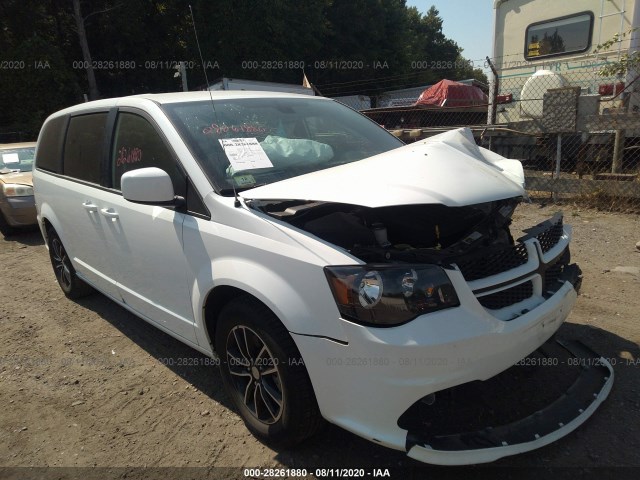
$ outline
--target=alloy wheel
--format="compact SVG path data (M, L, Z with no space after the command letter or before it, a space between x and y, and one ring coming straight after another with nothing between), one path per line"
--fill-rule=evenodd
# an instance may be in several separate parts
M71 270L70 261L62 244L58 238L54 238L52 241L52 257L55 274L59 282L64 288L69 289L71 288Z
M278 421L282 414L284 406L284 399L280 373L278 369L278 362L260 336L253 330L245 326L240 325L234 327L227 336L226 354L227 366L231 375L233 384L244 405L256 419L265 424L272 424Z

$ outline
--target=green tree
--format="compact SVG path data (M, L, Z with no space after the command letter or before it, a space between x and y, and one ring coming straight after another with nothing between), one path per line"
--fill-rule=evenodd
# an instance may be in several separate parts
M631 71L636 71L640 66L640 52L636 50L634 51L628 49L624 49L618 60L614 62L609 62L599 70L598 75L605 77L622 77ZM611 39L596 46L593 53L605 53L611 50L613 46L620 43L628 37L631 37L633 33L638 31L640 27L635 27L620 34L615 34Z
M209 81L222 76L300 84L304 65L307 77L329 96L360 94L374 97L384 91L433 83L443 78L459 79L472 77L487 81L481 71L465 63L458 44L444 35L438 10L433 6L424 16L414 7L407 7L405 0L318 0L312 3L293 0L267 0L258 2L249 0L193 0L193 10ZM45 117L56 110L83 101L83 95L108 97L150 92L176 91L182 87L174 66L181 61L189 61L188 80L191 89L205 86L205 80L188 5L180 0L91 0L3 0L0 4L0 60L24 62L25 68L0 71L0 130L25 130L34 138ZM435 63L431 68L416 69L416 61ZM94 80L86 66L90 54ZM79 26L84 26L85 34L78 34Z
M423 67L419 79L426 84L431 84L443 79L460 80L474 78L486 84L488 80L480 68L474 68L471 62L462 56L462 50L455 41L446 37L443 32L443 22L436 7L432 6L425 15L421 15L415 7L408 8L408 15L410 20L411 56L412 64Z
M415 7L409 8L410 28L409 37L412 41L411 48L411 61L419 62L433 67L425 69L425 78L434 81L442 79L443 71L448 72L447 65L454 65L460 54L461 50L455 41L446 37L442 30L443 22L436 7L432 6L425 15L420 14ZM438 64L446 66L441 68L435 68Z
M113 3L119 0L104 1L98 8L94 2L94 8L101 12L87 20L87 33L95 60L102 61L106 67L96 70L96 77L103 96L119 96L151 92L175 91L180 89L180 80L173 77L176 71L174 67L179 61L190 61L189 65L194 66L197 54L189 52L187 47L193 36L190 23L188 6L178 1L139 0L135 2ZM191 86L195 88L198 78L194 78ZM188 70L188 77L199 70Z
M316 84L329 84L321 93L328 95L347 95L356 93L372 96L395 85L400 85L405 79L400 75L409 73L410 50L408 30L409 22L405 0L334 0L326 12L328 22L330 27L321 49L317 52L313 66L312 74ZM390 82L389 77L397 77Z
M69 40L69 19L62 14L62 7L58 1L14 0L6 0L0 4L0 60L4 61L10 68L0 69L0 132L22 131L25 138L34 140L45 117L55 111L78 102L82 99L78 78L72 67L67 51L72 50Z
M219 69L208 72L209 80L222 76L271 81L302 83L302 71L300 61L307 65L325 40L328 24L324 11L332 1L322 0L311 2L301 2L297 0L284 0L255 2L244 0L220 0L216 2L198 0L192 5L205 62L219 64ZM192 34L188 40L188 50L194 57L199 58L194 38ZM204 77L199 78L204 84Z

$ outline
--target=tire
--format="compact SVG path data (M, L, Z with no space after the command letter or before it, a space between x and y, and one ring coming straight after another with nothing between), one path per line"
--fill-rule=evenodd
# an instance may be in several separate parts
M59 285L66 296L71 299L75 299L92 294L95 290L77 276L76 272L59 237L52 227L47 233L49 253L54 272Z
M220 366L224 387L248 429L260 440L275 446L288 447L298 444L318 431L323 423L309 377L298 350L288 332L279 320L266 306L249 296L243 296L233 300L223 308L218 318L215 338L216 350L220 357Z

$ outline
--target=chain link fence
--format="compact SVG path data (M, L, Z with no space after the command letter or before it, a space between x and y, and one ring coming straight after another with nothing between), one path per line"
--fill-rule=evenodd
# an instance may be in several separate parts
M470 127L478 143L506 157L520 160L523 164L530 196L540 198L573 199L604 208L640 208L640 78L629 74L624 78L599 76L597 68L579 69L537 70L530 68L495 77L490 88L482 90L487 94L485 102L470 101L459 95L452 101L446 98L439 104L419 105L416 96L386 105L384 95L374 100L355 95L338 100L358 110L408 143L457 127ZM368 108L370 104L384 105L377 108Z
M496 128L488 132L491 149L507 157L520 159L525 167L528 188L535 195L550 196L555 199L578 198L602 206L608 202L612 204L640 206L640 91L637 78L629 76L625 79L599 76L597 71L542 70L524 77L519 75L499 77L496 101Z

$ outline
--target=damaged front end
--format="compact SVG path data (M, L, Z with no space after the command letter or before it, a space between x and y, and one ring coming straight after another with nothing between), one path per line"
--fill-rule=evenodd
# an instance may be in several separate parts
M411 351L401 355L428 354L428 361L412 380L406 371L392 366L383 378L371 380L373 392L395 385L410 385L411 392L423 390L422 395L406 394L408 401L402 409L403 393L382 394L396 427L404 433L404 444L399 447L391 432L383 444L404 450L414 459L444 465L482 463L545 446L569 433L586 420L609 393L614 378L610 364L584 346L571 341L555 344L554 336L571 309L582 280L580 268L571 262L570 248L571 230L560 212L517 237L511 231L512 216L522 197L514 197L468 206L446 206L438 204L371 207L325 202L299 201L253 201L251 205L275 219L340 248L355 260L353 265L324 267L341 318L353 324L348 351L373 356L380 344L360 343L357 337L372 328L385 353ZM535 375L523 376L518 362L526 361L529 355L557 359L538 369ZM343 421L344 414L336 414L337 423L359 434L362 430L355 420ZM559 387L543 396L536 393L548 383ZM381 419L376 438L385 438L381 431L393 429ZM365 398L369 380L357 378ZM509 387L499 391L493 386L506 381ZM522 400L539 397L537 404ZM434 357L443 361L440 367L433 362ZM550 378L559 375L563 382Z
M269 215L341 248L365 264L351 267L326 267L326 273L343 318L374 326L393 326L412 320L420 314L459 305L458 294L448 281L444 271L460 272L479 303L496 317L504 321L511 320L531 310L551 296L568 280L578 291L582 275L578 266L570 263L569 245L571 229L564 225L561 212L531 229L515 241L509 228L513 213L521 197L461 207L450 207L437 204L392 206L375 208L323 202L269 201L260 205L260 209ZM375 289L381 298L367 293ZM405 310L405 315L397 315L398 310Z
M511 231L513 213L525 195L523 166L477 146L468 130L450 132L348 165L327 169L242 192L244 203L268 218L279 228L296 231L297 239L311 250L322 250L320 242L332 249L323 270L339 315L336 330L340 340L292 332L306 364L324 417L352 432L425 462L446 465L480 463L539 448L567 434L587 419L608 394L614 377L610 365L588 350L569 341L564 343L565 361L540 370L536 380L510 375L513 367L550 342L573 308L582 279L579 267L571 262L569 246L572 231L560 213L519 235ZM350 359L376 367L367 370L348 368L331 369L326 360ZM510 386L496 398L494 384L507 378ZM356 389L333 389L327 383L330 377L332 385L357 385ZM572 383L560 382L546 375L554 372ZM565 367L582 363L591 368L572 368L570 376ZM318 323L334 320L318 312ZM543 388L545 383L563 387L557 390ZM524 407L530 397L542 400Z

